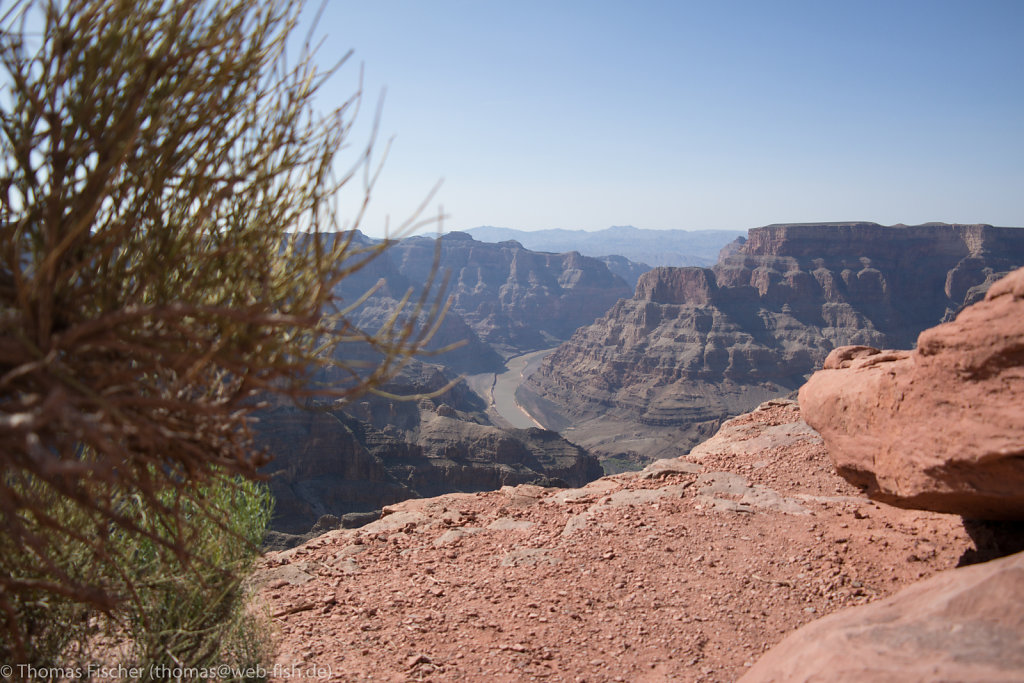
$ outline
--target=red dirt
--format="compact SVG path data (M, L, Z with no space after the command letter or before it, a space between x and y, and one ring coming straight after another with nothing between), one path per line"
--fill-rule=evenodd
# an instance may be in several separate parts
M869 501L833 472L820 438L802 422L793 402L775 401L725 424L718 435L678 461L700 463L705 474L678 471L648 478L639 472L607 477L578 490L543 489L530 486L409 501L390 507L391 513L363 529L333 531L293 550L268 554L258 572L260 600L273 617L279 639L277 664L298 676L314 667L322 679L349 681L732 681L791 630L838 609L879 599L912 582L953 566L972 545L958 516L895 509ZM707 476L715 471L743 475L755 489L728 475Z

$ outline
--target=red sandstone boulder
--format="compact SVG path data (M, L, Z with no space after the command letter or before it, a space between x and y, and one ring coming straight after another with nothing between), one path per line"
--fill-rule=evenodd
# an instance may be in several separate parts
M1024 519L1024 269L1019 269L993 285L982 301L963 310L955 320L922 332L915 351L880 351L867 347L840 347L829 354L823 366L800 390L799 400L803 418L823 436L836 469L851 482L865 488L870 497L898 506L954 513L977 519Z
M847 609L821 619L794 632L760 659L739 683L822 681L861 681L906 683L910 681L1021 681L1024 664L1024 552L975 566L943 572L905 589L887 599L864 606Z

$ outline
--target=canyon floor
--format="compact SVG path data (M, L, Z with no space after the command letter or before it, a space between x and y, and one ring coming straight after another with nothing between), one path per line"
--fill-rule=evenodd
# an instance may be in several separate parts
M602 478L580 489L548 489L531 486L407 501L390 507L383 518L361 529L334 531L290 550L266 555L257 573L262 608L269 614L277 643L277 664L300 671L313 667L342 681L733 681L763 653L799 626L844 607L877 600L914 581L969 560L976 552L959 516L903 510L871 502L834 473L819 436L801 420L796 403L779 400L727 422L717 435L681 458L658 461L645 470Z

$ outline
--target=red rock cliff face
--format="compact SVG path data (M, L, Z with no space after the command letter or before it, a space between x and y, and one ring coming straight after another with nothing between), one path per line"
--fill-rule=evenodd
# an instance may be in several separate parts
M598 422L611 420L669 430L671 438L651 448L648 454L666 456L709 435L725 417L743 412L766 398L796 390L836 346L857 344L886 348L910 348L923 329L954 316L963 306L979 299L996 278L1024 262L1024 229L971 225L883 226L867 223L772 225L751 230L745 244L726 250L714 268L661 268L642 275L633 298L621 300L591 326L582 327L548 359L521 389L521 400L542 412L551 425L575 425L574 439L607 455L617 448L615 443L598 446L587 436L600 431Z

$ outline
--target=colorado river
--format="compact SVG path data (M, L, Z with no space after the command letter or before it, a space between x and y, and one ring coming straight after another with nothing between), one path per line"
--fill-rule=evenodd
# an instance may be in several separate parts
M488 373L469 376L466 379L471 388L489 403L489 411L493 410L504 421L517 428L543 427L514 400L516 390L527 374L535 369L547 354L552 352L555 348L549 348L509 358L506 362L506 371L500 374Z

